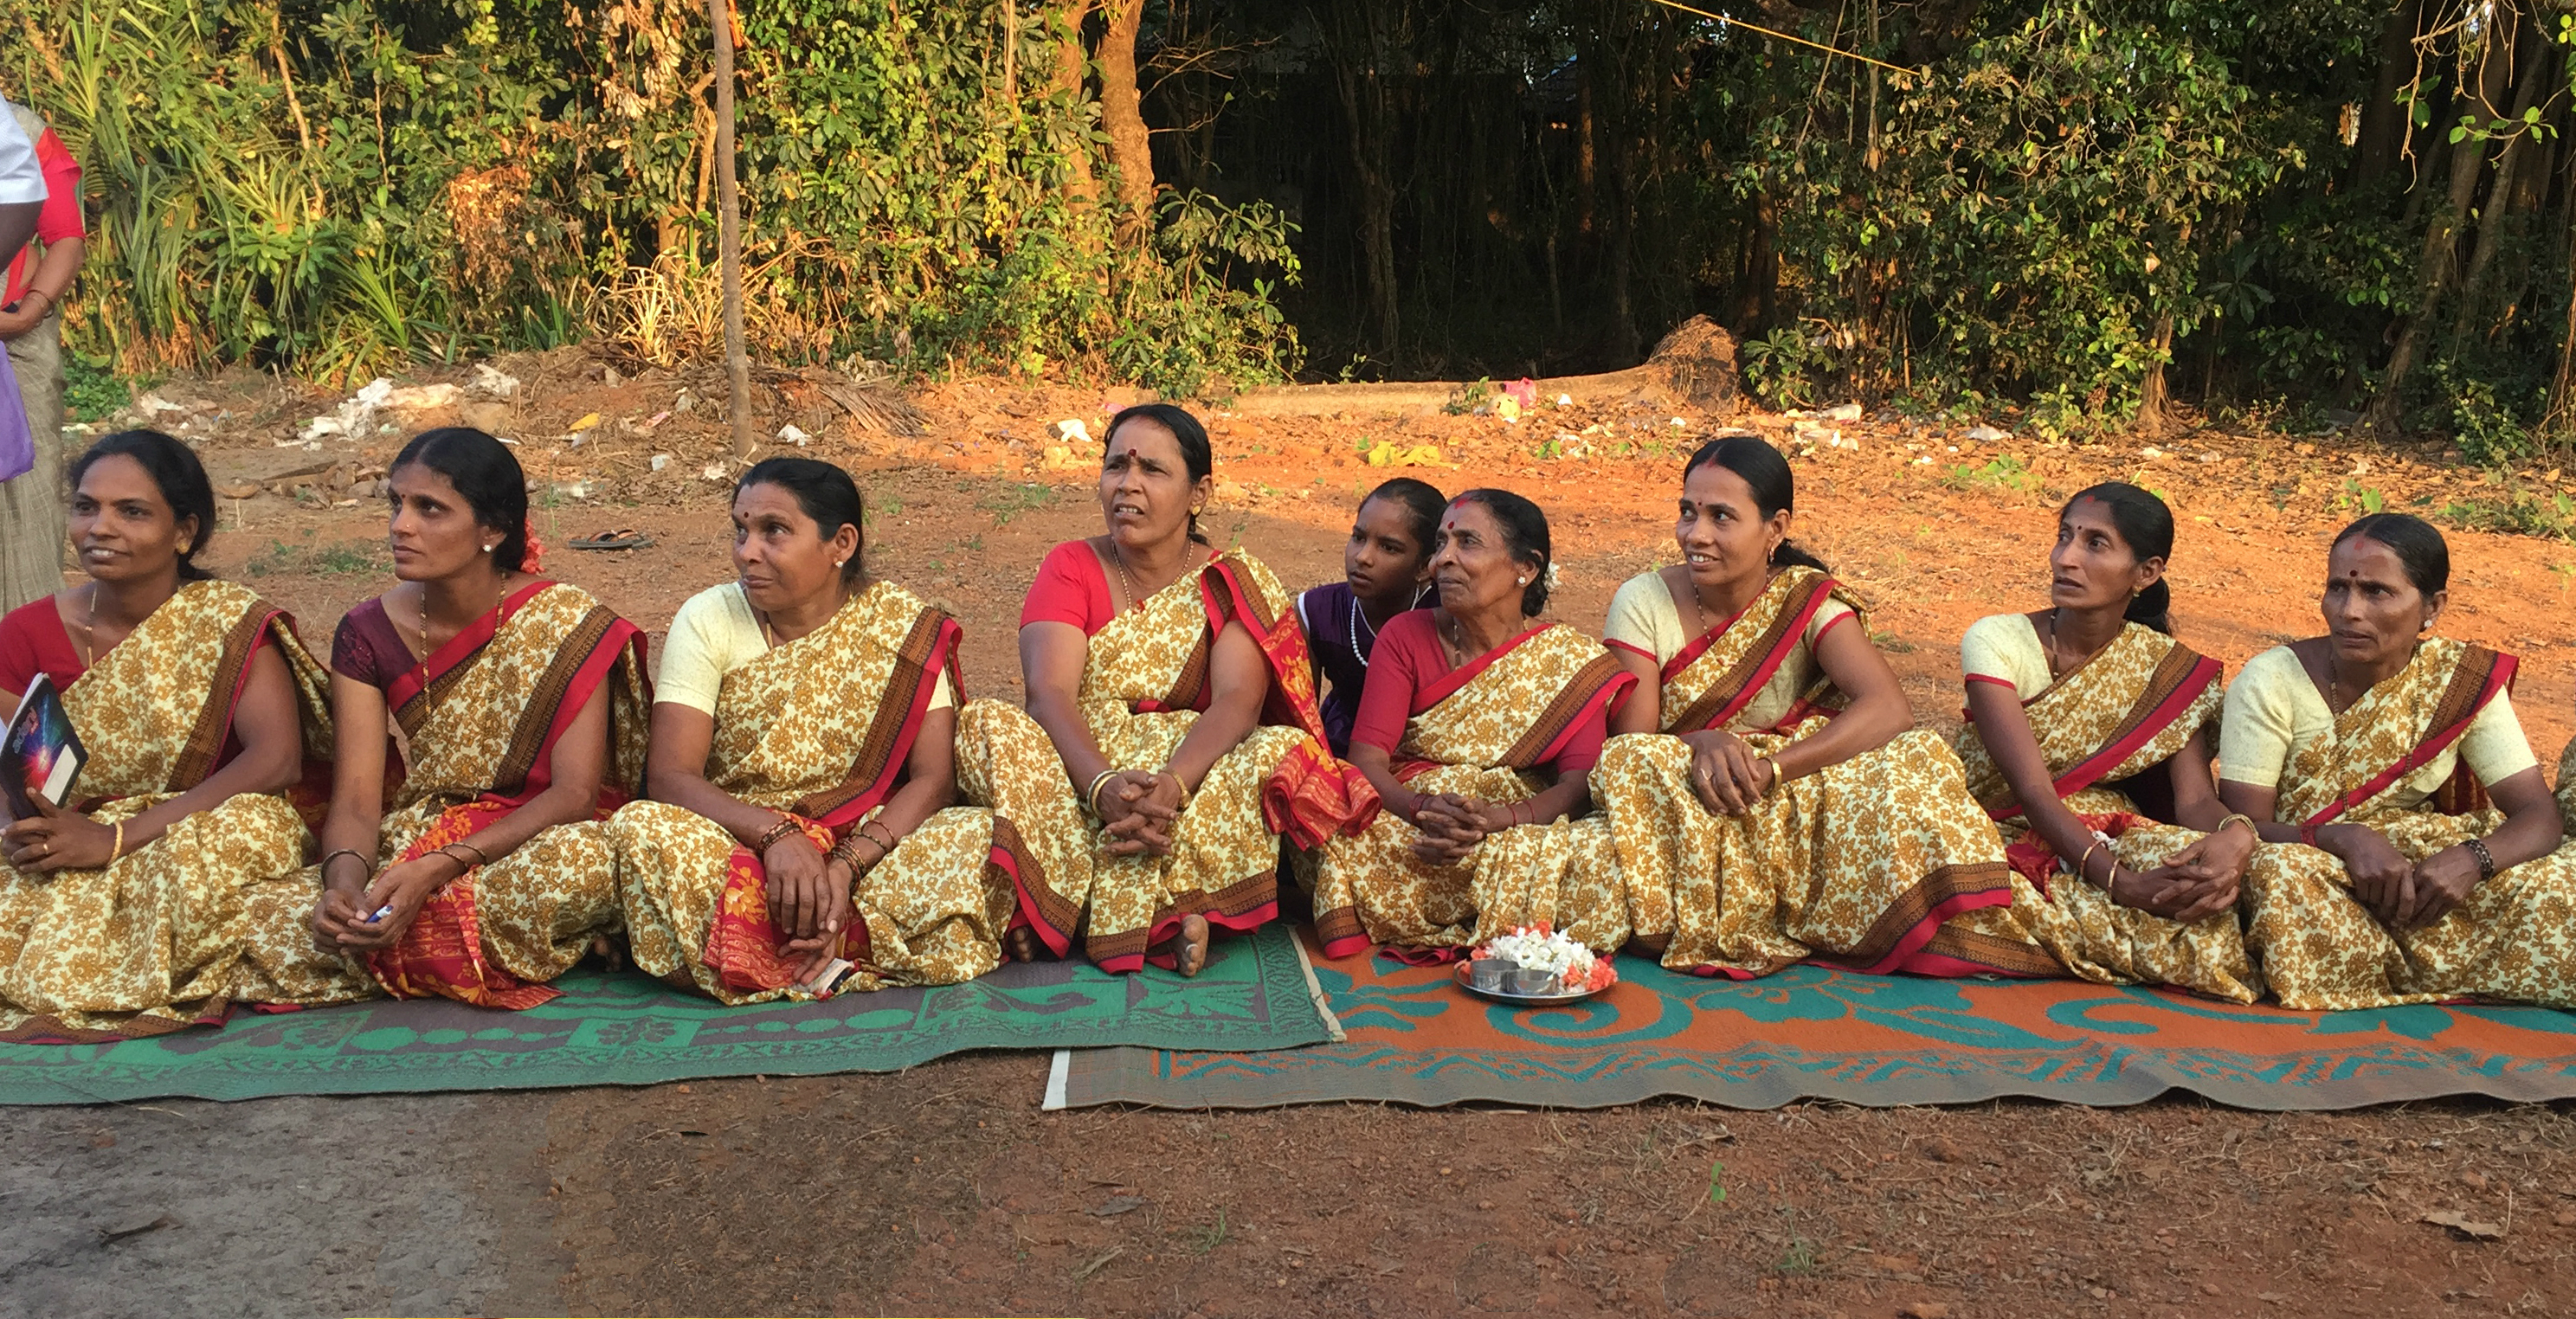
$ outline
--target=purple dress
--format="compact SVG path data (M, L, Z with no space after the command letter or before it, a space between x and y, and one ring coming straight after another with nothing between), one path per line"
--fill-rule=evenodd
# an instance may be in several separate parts
M1319 706L1332 751L1338 756L1346 756L1377 633L1357 605L1355 595L1346 581L1336 581L1308 589L1297 598L1297 610L1325 690ZM1436 600L1436 592L1427 587L1416 603L1416 608Z

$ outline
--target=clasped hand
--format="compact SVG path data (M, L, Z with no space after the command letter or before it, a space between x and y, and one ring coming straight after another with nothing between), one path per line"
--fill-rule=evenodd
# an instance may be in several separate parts
M1172 845L1172 828L1186 802L1185 786L1175 773L1121 769L1101 784L1097 794L1097 807L1108 842L1104 849L1110 856L1167 855Z
M2250 830L2232 827L2202 837L2171 854L2151 869L2129 872L2117 893L2121 903L2182 924L2194 922L2233 908L2241 891L2241 882L2257 843Z
M0 834L0 844L11 866L23 873L37 874L69 869L97 869L110 863L116 833L111 825L102 824L84 814L52 805L40 797L32 798L37 816L11 822Z
M1768 764L1737 736L1721 729L1685 735L1682 740L1691 749L1690 785L1703 806L1714 814L1744 814L1760 802L1777 783L1777 761Z
M798 982L810 985L841 952L844 933L857 917L853 897L856 876L848 862L827 855L801 830L775 840L763 855L765 878L764 894L774 929L783 939L779 954L797 962Z
M2382 834L2363 825L2329 825L2319 831L2317 845L2343 862L2357 900L2385 925L2397 930L2429 927L2466 900L2480 881L2478 862L2465 846L2450 847L2419 862L2410 862Z
M360 955L390 947L398 941L429 897L465 871L466 863L449 852L431 851L384 869L367 880L329 880L313 919L318 944L327 949Z
M1427 864L1446 865L1462 862L1486 837L1512 826L1505 807L1453 793L1423 794L1416 799L1411 819L1421 834L1410 844L1412 852Z

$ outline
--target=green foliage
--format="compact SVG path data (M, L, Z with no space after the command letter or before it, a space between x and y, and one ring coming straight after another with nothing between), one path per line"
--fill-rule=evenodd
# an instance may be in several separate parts
M2037 476L2018 458L2011 455L2001 455L1981 465L1953 464L1944 471L1943 483L1953 489L1968 491L1990 489L2020 492L2035 490L2038 485Z
M2496 382L2470 374L2452 360L2434 362L2426 374L2438 397L2437 415L2446 414L2447 427L2465 459L2480 466L2505 467L2530 461L2544 450L2533 423L2546 397L2536 389L2527 413L2500 402Z
M1739 348L1739 360L1744 381L1757 396L1779 408L1805 408L1814 405L1823 373L1830 368L1830 360L1820 348L1794 329L1782 328L1744 342Z
M65 406L68 419L75 421L97 421L131 404L139 384L117 374L109 362L96 360L66 344L63 353L65 384Z
M54 0L0 0L22 34L16 80L83 162L94 238L72 338L126 373L247 361L345 381L414 362L612 335L659 361L709 357L717 350L705 8L670 0L387 0L183 0L127 8ZM1054 30L1038 17L971 2L861 7L753 0L741 6L740 170L746 218L747 316L757 352L777 360L837 360L858 351L924 368L1102 371L1172 392L1280 379L1303 364L1274 292L1300 270L1276 208L1167 193L1142 248L1116 242L1109 208L1076 180L1103 172L1094 103L1053 89Z
M1893 79L1875 153L1859 134L1818 132L1813 99L1781 98L1753 130L1754 149L1729 178L1738 197L1778 207L1784 279L1795 276L1801 316L1827 327L1802 342L1842 349L1856 385L1883 388L1907 379L2029 397L2033 424L2044 434L2083 434L2133 416L2147 373L2171 359L2171 342L2220 310L2209 276L2211 218L2304 162L2299 148L2248 130L2249 89L2183 25L2096 0L2056 0L2028 7L2021 21L1992 25L1928 77ZM1811 368L1776 331L1748 359L1748 375L1766 396L1784 402ZM1818 69L1829 82L1852 76L1842 69Z
M2500 496L2474 496L2448 501L2432 515L2436 520L2461 529L2526 534L2576 541L2576 500L2561 492L2542 493L2511 487Z
M1464 384L1443 404L1443 411L1449 415L1468 415L1481 406L1496 392L1490 377L1481 377L1477 380Z

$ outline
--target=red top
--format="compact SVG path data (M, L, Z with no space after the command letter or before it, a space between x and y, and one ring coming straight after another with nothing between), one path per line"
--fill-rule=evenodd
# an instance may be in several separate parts
M1020 621L1022 628L1039 621L1063 622L1079 628L1089 637L1115 618L1115 608L1100 558L1086 541L1078 540L1059 544L1043 560L1025 600Z
M378 597L363 602L344 615L334 635L330 670L384 691L421 665L395 627Z
M0 690L23 695L37 672L50 676L57 690L67 690L86 670L64 627L53 596L47 595L0 616Z
M1438 638L1432 609L1420 609L1401 614L1379 631L1370 660L1368 674L1351 735L1352 745L1368 744L1393 754L1409 718L1434 706L1459 685L1443 681L1459 670L1450 665ZM1560 778L1587 773L1598 761L1606 736L1607 702L1594 704L1550 766ZM1480 670L1484 662L1505 653L1512 642L1469 664ZM1547 627L1539 623L1513 639L1515 643Z
M47 246L85 234L80 194L82 171L76 158L49 127L43 132L35 144L36 155L49 190L39 216L35 237ZM33 248L22 248L11 261L3 304L17 302L24 290Z

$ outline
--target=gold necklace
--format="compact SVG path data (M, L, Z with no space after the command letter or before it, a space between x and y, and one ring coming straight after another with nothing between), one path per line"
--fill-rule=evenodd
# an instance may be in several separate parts
M85 670L95 665L95 617L99 582L92 580L89 584L85 607L85 616L82 622L83 638L83 666Z
M418 625L415 629L421 657L425 660L432 652L428 639L427 588L423 582L417 607ZM506 603L509 584L507 573L502 573L497 591L493 612L497 614Z
M1111 543L1113 563L1132 606L1141 605L1146 597L1140 593L1124 561L1123 552L1113 537ZM1174 581L1189 571L1189 551L1186 547L1181 572L1175 575Z

